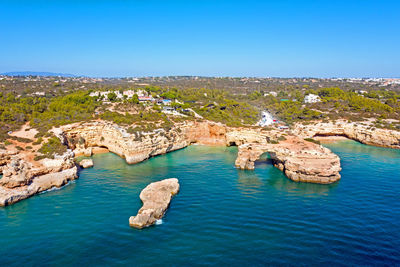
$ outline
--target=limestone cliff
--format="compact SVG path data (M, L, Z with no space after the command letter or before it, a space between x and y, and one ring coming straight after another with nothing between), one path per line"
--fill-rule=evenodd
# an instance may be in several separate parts
M400 131L372 127L370 122L348 122L343 120L339 120L334 122L322 122L318 121L308 124L296 123L293 128L293 133L303 138L311 138L315 136L319 136L340 135L355 140L364 144L392 148L400 149Z
M269 153L275 166L284 172L287 177L295 181L318 183L331 183L340 179L340 159L328 149L316 144L304 140L304 139L320 135L342 135L365 144L396 148L400 148L400 131L373 128L367 123L349 123L345 121L330 122L326 123L316 122L306 125L298 123L293 127L292 131L265 130L258 127L228 127L224 124L207 121L189 121L176 124L169 129L159 129L149 132L136 132L130 133L123 127L104 121L94 121L64 126L52 130L72 151L52 159L46 159L36 162L20 156L17 151L10 151L0 150L0 173L4 174L0 181L0 206L8 205L53 187L59 187L72 180L77 178L77 169L73 160L74 156L84 155L89 156L95 151L111 151L126 159L127 163L132 164L140 162L154 156L183 148L193 143L211 145L238 146L238 155L235 165L242 169L254 169L254 162L264 153Z
M91 156L93 148L100 147L105 147L110 151L126 159L127 163L132 164L140 162L151 157L186 147L191 143L187 136L187 132L188 128L183 125L178 125L173 127L168 131L162 129L158 129L148 133L136 132L131 134L127 132L125 128L106 122L90 122L87 123L65 126L61 128L68 146L74 150L75 155L82 155Z
M283 171L291 179L296 181L322 183L330 183L339 180L340 163L339 158L328 149L280 131L267 131L257 127L250 128L240 127L228 127L219 123L205 121L201 122L188 122L177 124L168 131L161 129L148 133L138 133L130 134L123 128L107 122L96 121L92 122L62 127L62 133L70 148L74 149L75 154L81 154L90 155L93 148L98 147L104 147L126 159L129 164L140 162L150 157L185 147L192 143L211 145L239 145L239 152L236 166L243 169L253 169L255 160L265 151L275 155L275 165ZM246 144L248 146L240 146Z
M55 187L60 187L77 178L77 169L74 162L72 150L63 155L59 156L54 159L44 159L34 164L21 158L17 155L10 157L3 169L3 176L0 180L0 206L5 206L27 198L33 195Z

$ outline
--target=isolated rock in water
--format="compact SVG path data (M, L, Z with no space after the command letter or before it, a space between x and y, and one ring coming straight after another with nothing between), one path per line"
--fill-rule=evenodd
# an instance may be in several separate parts
M83 168L88 168L93 167L94 164L92 159L85 159L81 161L80 160L79 165Z
M179 183L177 178L171 178L149 184L146 188L141 191L140 198L144 204L136 216L130 216L129 221L130 226L140 229L154 224L157 220L162 218L165 212L168 207L171 200L172 196L178 193L179 189Z

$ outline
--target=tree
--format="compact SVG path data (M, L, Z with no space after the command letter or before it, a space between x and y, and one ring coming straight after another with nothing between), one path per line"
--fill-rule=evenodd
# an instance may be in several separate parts
M109 93L107 96L109 101L113 102L117 100L117 95L113 92Z
M139 104L139 99L137 94L134 94L130 100L128 101L134 104Z

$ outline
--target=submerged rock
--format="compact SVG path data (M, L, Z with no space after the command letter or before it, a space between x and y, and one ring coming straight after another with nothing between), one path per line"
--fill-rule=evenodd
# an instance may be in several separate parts
M179 183L177 178L171 178L149 184L146 188L141 191L140 198L144 204L136 216L130 216L129 221L130 226L141 229L142 228L155 224L157 220L162 218L165 212L168 207L171 200L172 196L178 193L179 189Z
M80 160L79 165L83 168L89 168L94 166L93 160L91 159L85 159L81 161Z

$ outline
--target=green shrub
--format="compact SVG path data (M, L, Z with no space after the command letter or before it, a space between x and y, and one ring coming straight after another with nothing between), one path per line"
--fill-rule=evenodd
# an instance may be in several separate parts
M19 142L26 143L31 143L32 141L31 139L19 137L14 136L10 136L10 138Z
M38 145L42 143L43 139L44 138L40 137L34 142L33 141L33 145Z
M288 140L283 136L279 136L278 139L278 141L283 141Z
M56 154L61 155L66 152L67 149L66 148L57 137L53 136L54 137L49 138L47 142L43 144L41 148L38 151L48 158L54 158L54 157Z
M310 142L320 145L321 144L320 141L316 140L312 138L306 138L303 140Z
M34 160L37 161L41 160L45 158L47 158L47 156L45 155L38 155L34 157Z

